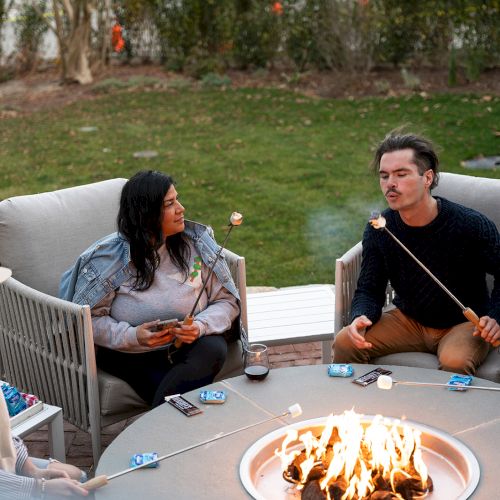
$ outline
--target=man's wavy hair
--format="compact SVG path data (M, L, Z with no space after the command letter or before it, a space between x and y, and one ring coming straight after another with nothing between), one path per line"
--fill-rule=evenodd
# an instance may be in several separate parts
M381 158L386 153L407 149L412 149L414 162L418 168L419 174L422 175L429 169L433 171L434 175L432 184L430 186L430 190L436 187L439 181L439 160L432 142L424 137L411 133L403 133L400 128L389 133L377 147L374 158L372 162L372 167L378 175Z
M135 281L132 287L136 290L147 290L153 282L155 272L161 262L158 253L159 247L164 243L161 224L162 218L164 197L174 182L171 177L160 172L150 170L137 172L124 186L121 193L120 204L117 220L118 231L130 244L131 259L136 269ZM167 250L173 262L184 274L186 280L189 272L189 247L183 232L167 237L165 241Z

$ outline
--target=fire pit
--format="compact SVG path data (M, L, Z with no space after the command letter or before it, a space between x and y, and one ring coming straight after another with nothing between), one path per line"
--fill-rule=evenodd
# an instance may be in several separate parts
M261 438L247 450L240 465L240 477L245 488L256 499L281 500L296 498L340 498L353 499L390 498L467 499L479 482L479 465L471 451L457 439L439 430L413 422L375 416L356 415L353 411L345 414L304 421L277 430ZM357 435L360 451L359 457L348 456L350 446L331 447L323 453L323 460L314 459L315 447L326 447L326 443L341 443L349 432ZM377 459L371 449L372 445L376 447L380 441L389 442L388 448L395 453L395 458L389 459L386 451ZM345 420L347 426L352 428L348 432L341 427ZM366 449L366 441L371 442L369 454ZM385 436L392 433L392 444ZM360 456L370 457L363 462ZM371 484L363 486L363 481ZM391 497L391 484L394 491Z

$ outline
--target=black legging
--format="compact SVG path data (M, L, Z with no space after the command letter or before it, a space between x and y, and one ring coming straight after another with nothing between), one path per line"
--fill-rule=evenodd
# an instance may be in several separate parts
M155 407L163 403L165 396L175 394L187 392L211 383L224 364L227 353L227 343L222 335L211 335L201 337L191 344L184 343L177 351L172 345L169 361L168 350L162 350L143 353L126 353L101 347L97 350L97 365L105 371L125 381L148 403Z

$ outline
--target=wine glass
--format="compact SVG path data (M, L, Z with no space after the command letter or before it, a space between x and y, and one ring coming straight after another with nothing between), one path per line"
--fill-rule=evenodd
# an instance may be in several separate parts
M245 373L250 380L262 380L269 374L269 359L267 346L263 344L250 344L245 348L244 357L244 369Z

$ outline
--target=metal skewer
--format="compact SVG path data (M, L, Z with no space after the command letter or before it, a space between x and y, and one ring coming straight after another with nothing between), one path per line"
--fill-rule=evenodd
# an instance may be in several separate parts
M458 388L458 390L464 389L465 390L474 389L479 390L500 391L500 388L495 387L479 386L470 386L461 384L453 385L442 383L419 382L405 381L399 381L392 379L392 377L385 375L380 375L377 380L377 384L378 388L382 389L387 390L391 389L393 385L423 386L437 387Z
M189 314L184 318L183 325L192 325L194 320L194 315L196 308L210 278L213 272L215 265L220 257L222 252L223 251L228 240L230 234L234 226L242 224L243 217L242 215L234 211L230 218L229 229L222 244L219 249L214 260L213 261L211 266L207 277L203 284L203 285ZM177 349L182 345L182 341L176 338L174 344Z
M293 418L300 416L303 413L300 404L296 403L287 409L287 410L280 414L240 428L186 447L162 456L152 461L146 462L138 466L129 468L109 476L101 475L94 478L81 485L81 486L89 491L97 489L105 485L111 480L136 470L144 468L161 461L193 449L210 443L237 433L272 421L278 419L289 416Z
M434 281L461 309L464 316L481 332L482 329L479 323L480 320L476 313L470 308L465 306L417 257L385 226L386 221L383 216L379 216L378 218L370 220L371 225L376 229L381 229L387 232L395 242L401 246L410 256ZM500 340L492 344L495 348L500 346Z

